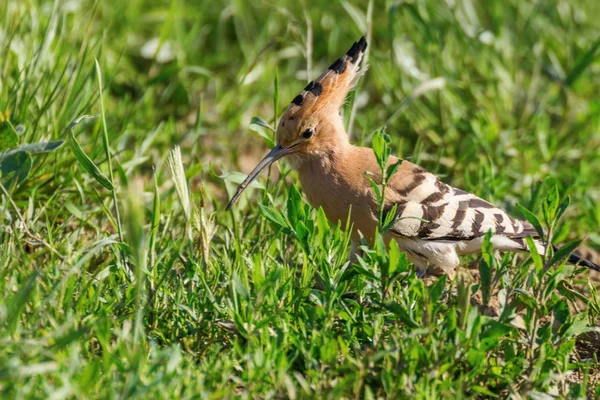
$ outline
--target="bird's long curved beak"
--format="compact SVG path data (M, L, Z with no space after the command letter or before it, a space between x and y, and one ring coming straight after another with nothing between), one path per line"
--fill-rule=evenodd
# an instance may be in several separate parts
M294 146L291 146L287 148L282 147L281 144L278 144L264 157L254 169L247 177L238 187L235 193L228 204L226 208L228 211L232 206L236 202L243 192L256 177L266 168L279 159L288 154L291 153Z

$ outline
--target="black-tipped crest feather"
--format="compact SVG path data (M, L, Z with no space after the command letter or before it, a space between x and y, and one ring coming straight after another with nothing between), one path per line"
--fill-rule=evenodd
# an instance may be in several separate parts
M317 82L315 82L310 90L310 91L313 95L318 96L322 93L323 89L321 83Z
M331 99L343 97L335 93L342 93L346 94L353 88L357 81L364 71L364 69L359 69L359 65L367 45L366 38L362 37L356 42L355 42L345 55L339 58L320 76L306 85L302 93L296 96L290 103L296 106L301 106L308 110L314 107L320 108L325 105L330 104ZM323 101L316 99L323 94L326 99ZM339 100L333 101L337 104Z
M343 58L338 58L329 68L329 70L331 70L338 74L342 74L346 69L346 64Z
M361 37L359 41L354 43L347 53L348 56L351 57L351 62L354 64L360 57L363 54L367 47L367 43L365 38Z

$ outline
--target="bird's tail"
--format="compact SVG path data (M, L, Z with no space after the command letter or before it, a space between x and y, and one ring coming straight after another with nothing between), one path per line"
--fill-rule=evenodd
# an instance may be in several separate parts
M583 257L576 253L571 253L568 259L568 263L575 265L580 265L592 270L600 272L600 265L597 264ZM554 250L555 251L559 249L557 246L553 246Z
M569 256L568 262L575 265L581 265L589 269L600 272L600 265L596 264L593 262L584 258L577 254L573 253Z

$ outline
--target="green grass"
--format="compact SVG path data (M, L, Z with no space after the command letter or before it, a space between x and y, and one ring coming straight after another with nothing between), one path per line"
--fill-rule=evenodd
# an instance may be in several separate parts
M378 245L358 263L345 268L349 238L304 201L294 172L284 163L228 213L224 207L237 182L267 150L272 133L250 122L255 115L274 126L274 117L306 85L363 34L369 35L369 69L343 110L355 143L370 145L374 132L385 125L394 153L417 162L456 186L472 191L520 216L516 203L532 211L552 233L556 244L587 237L586 245L600 250L600 4L596 1L446 1L373 2L371 10L364 2L231 1L23 1L0 2L0 153L21 147L21 151L3 154L0 201L0 398L338 398L412 398L543 397L543 393L576 399L595 394L598 345L582 346L583 339L595 334L600 304L593 282L556 260L508 255L497 261L487 249L479 265L480 279L424 284L399 250ZM178 144L184 168L167 159ZM483 312L488 302L499 302L496 317ZM558 206L569 197L570 205L558 223Z

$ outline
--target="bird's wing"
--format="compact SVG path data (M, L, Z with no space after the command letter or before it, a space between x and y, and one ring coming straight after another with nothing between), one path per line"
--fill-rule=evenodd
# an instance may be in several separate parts
M460 241L471 240L483 236L490 230L494 233L503 235L524 245L523 238L529 235L535 237L539 236L531 224L515 219L502 210L470 193L452 187L442 182L434 175L415 165L405 162L404 171L410 169L412 173L402 173L392 177L387 189L389 194L386 198L386 208L388 212L396 205L396 222L391 229L391 233L398 236L427 240Z

